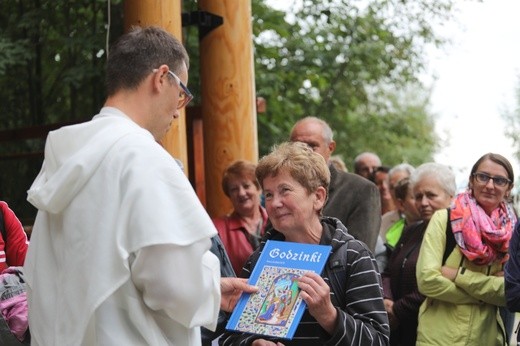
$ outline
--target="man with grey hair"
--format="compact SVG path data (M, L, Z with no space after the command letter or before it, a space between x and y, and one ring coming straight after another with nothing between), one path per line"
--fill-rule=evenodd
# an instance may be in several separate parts
M323 215L336 217L346 226L349 233L366 244L373 253L379 232L381 217L381 210L379 192L376 186L371 182L356 175L338 170L329 162L330 158L336 147L336 143L333 139L333 133L329 125L324 121L316 117L307 117L296 122L292 129L290 136L290 141L297 141L306 143L316 152L323 156L329 164L331 176L328 199L323 210Z
M186 86L188 75L188 56L182 44L169 33L160 28L149 27L144 29L136 28L121 37L111 50L107 64L107 99L103 108L91 121L59 129L50 133L47 139L42 169L28 192L28 199L38 210L24 269L28 286L29 320L32 345L201 345L200 326L214 328L220 306L230 312L245 282L235 278L220 279L218 259L210 252L210 238L217 234L212 222L177 163L158 143L192 96Z
M381 166L381 161L377 154L370 152L363 152L357 156L354 160L354 172L359 175L367 179L370 179L374 172L375 172L376 168Z

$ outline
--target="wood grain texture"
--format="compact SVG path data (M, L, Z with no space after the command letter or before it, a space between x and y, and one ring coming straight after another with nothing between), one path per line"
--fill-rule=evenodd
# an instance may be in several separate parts
M219 216L231 211L231 204L221 189L221 179L223 170L235 160L242 159L257 163L258 153L256 115L256 104L254 78L251 12L251 2L247 0L198 0L200 9L223 17L223 24L207 34L200 43L202 113L204 124L205 169L207 209L211 216Z

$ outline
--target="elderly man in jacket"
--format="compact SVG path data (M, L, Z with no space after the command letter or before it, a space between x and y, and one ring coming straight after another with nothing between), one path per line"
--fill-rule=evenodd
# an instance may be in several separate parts
M349 233L357 239L362 241L374 252L379 232L381 220L381 209L379 191L373 183L357 175L337 170L333 165L329 163L331 178L329 189L329 196L323 211L323 215L336 217L346 226ZM290 137L291 141L297 141L306 143L316 152L323 156L328 163L336 147L331 128L325 121L315 117L307 117L296 122L292 129Z

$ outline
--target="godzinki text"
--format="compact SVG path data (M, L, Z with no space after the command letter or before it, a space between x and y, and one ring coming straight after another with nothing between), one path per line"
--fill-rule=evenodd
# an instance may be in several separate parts
M274 259L279 258L277 259L282 259L298 261L311 262L319 262L321 257L321 253L317 252L310 253L306 253L302 251L300 252L293 252L292 250L282 251L278 248L274 248L269 252L269 256Z

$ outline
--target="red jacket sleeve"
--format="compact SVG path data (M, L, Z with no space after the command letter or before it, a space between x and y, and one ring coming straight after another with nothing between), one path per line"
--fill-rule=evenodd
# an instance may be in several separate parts
M0 209L3 214L4 221L4 225L6 232L7 239L0 239L0 267L17 266L23 266L28 247L28 239L21 223L12 210L8 207L7 203L0 201ZM1 234L0 238L2 238Z

